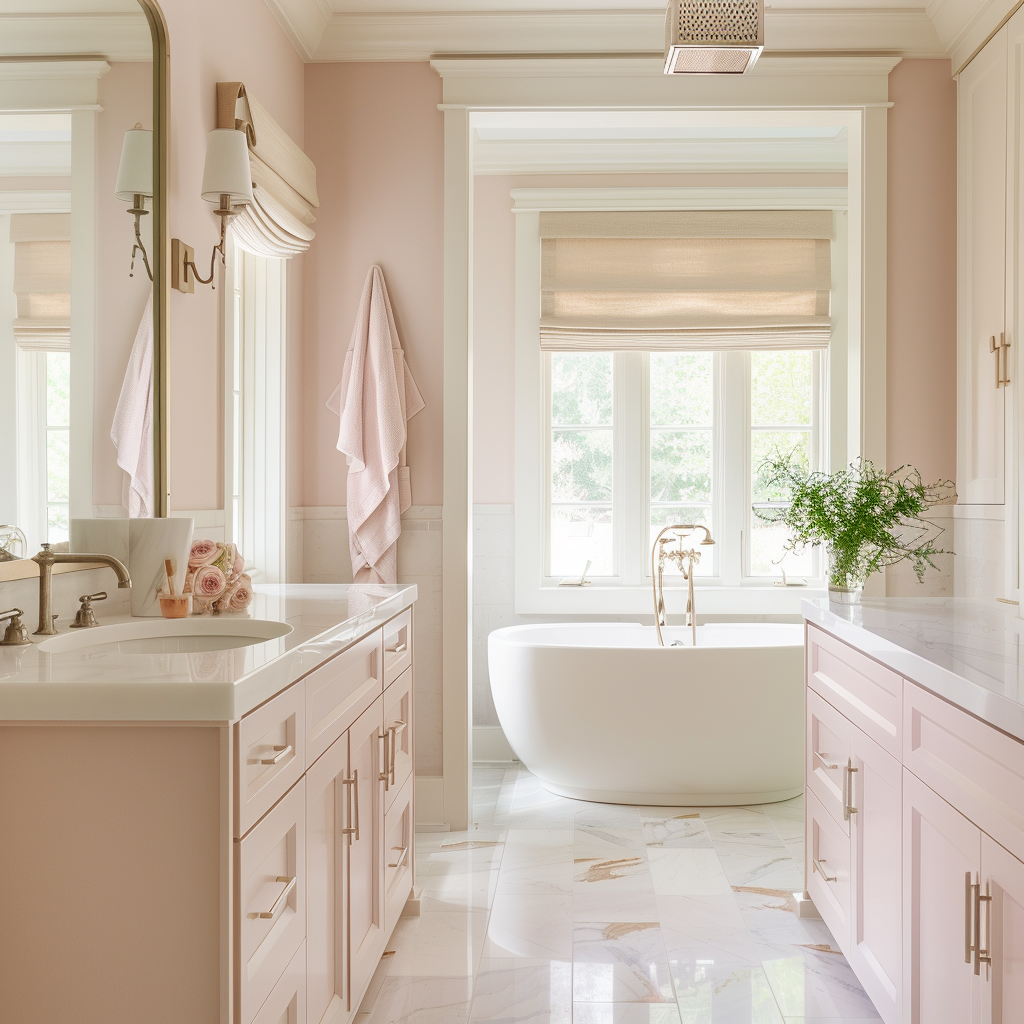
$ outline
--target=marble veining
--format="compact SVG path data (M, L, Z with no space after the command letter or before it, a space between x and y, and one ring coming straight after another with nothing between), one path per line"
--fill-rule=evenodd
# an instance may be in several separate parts
M611 807L550 796L525 769L477 769L474 794L474 827L467 833L420 833L417 838L418 882L425 890L422 918L399 922L380 995L361 1008L357 1024L474 1024L862 1024L879 1019L823 921L796 918L786 899L786 886L803 871L789 849L802 841L802 798L764 807L696 808Z

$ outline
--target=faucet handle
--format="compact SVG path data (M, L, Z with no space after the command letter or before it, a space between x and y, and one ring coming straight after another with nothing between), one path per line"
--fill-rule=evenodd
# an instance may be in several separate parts
M23 623L21 617L24 613L22 609L15 608L0 614L0 622L10 619L3 638L0 642L0 646L25 646L31 643L27 629Z
M79 598L81 605L72 624L72 628L82 628L93 627L98 625L95 615L92 608L92 601L98 601L105 600L107 596L106 592L100 592L90 595L84 595Z

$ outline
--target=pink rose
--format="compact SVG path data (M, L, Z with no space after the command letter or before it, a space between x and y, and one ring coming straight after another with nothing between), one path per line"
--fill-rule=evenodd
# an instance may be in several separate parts
M187 571L183 587L183 593L192 593L192 585L196 570L190 567Z
M235 548L235 557L231 572L232 577L243 574L245 566L245 560L242 554Z
M213 601L220 597L226 586L226 580L222 571L213 565L206 565L197 569L192 581L192 593L202 601Z
M252 601L253 595L251 581L248 575L243 573L238 576L228 587L217 603L217 610L224 612L237 612L244 611Z
M196 569L210 564L218 557L220 546L216 542L208 540L198 540L193 543L189 558L189 568Z

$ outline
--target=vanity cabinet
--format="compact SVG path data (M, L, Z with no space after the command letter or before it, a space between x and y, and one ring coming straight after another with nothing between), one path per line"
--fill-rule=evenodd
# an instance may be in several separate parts
M342 646L316 665L316 643L298 653L299 668L268 698L234 721L3 721L0 732L0 1021L22 1024L136 1024L346 1024L353 1019L412 891L414 876L413 664L411 607ZM208 663L181 658L164 670L177 671Z
M807 891L886 1024L1007 1024L1024 1018L1024 864L1018 855L1024 853L1024 745L889 669L825 631L807 625ZM893 703L894 679L901 699Z

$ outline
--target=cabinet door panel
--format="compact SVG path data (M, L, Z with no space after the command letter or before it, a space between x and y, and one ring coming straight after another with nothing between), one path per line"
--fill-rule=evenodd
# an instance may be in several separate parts
M850 816L852 853L851 943L847 958L886 1024L896 1024L900 1016L902 984L902 768L899 762L858 730L853 734L851 802L856 809Z
M387 734L388 780L385 785L386 810L390 808L412 774L413 768L413 672L410 667L386 689L384 697L384 729Z
M986 892L993 897L983 916L983 929L993 965L984 972L989 981L983 985L983 1021L987 1024L1014 1024L1024 1018L1024 864L987 836L982 835L982 877Z
M307 976L306 999L308 1024L317 1024L347 1011L347 946L345 873L348 841L343 829L347 827L348 809L351 803L345 780L348 776L348 736L341 736L306 773L307 941Z
M903 978L904 1020L912 1024L969 1024L980 1020L980 987L971 963L965 962L968 922L965 901L965 873L975 879L980 870L981 832L907 770L903 771L903 847L904 965Z
M806 690L808 742L806 772L807 785L844 833L850 834L850 822L844 813L848 782L848 765L852 754L853 736L857 731L849 721L811 688Z
M385 773L383 719L383 697L379 697L352 727L349 733L350 771L357 779L355 790L357 814L354 824L358 829L348 849L348 872L350 967L349 1008L354 1010L362 998L385 948L383 867L384 785L382 777Z
M998 343L1005 332L1007 109L1007 34L1004 28L960 74L958 86L958 309L958 442L957 489L962 503L1004 503L1004 480L1005 389L996 387L996 355L990 349L990 337Z
M808 789L805 794L806 847L805 855L807 864L805 871L807 892L844 953L850 948L850 838L819 802L812 791Z

